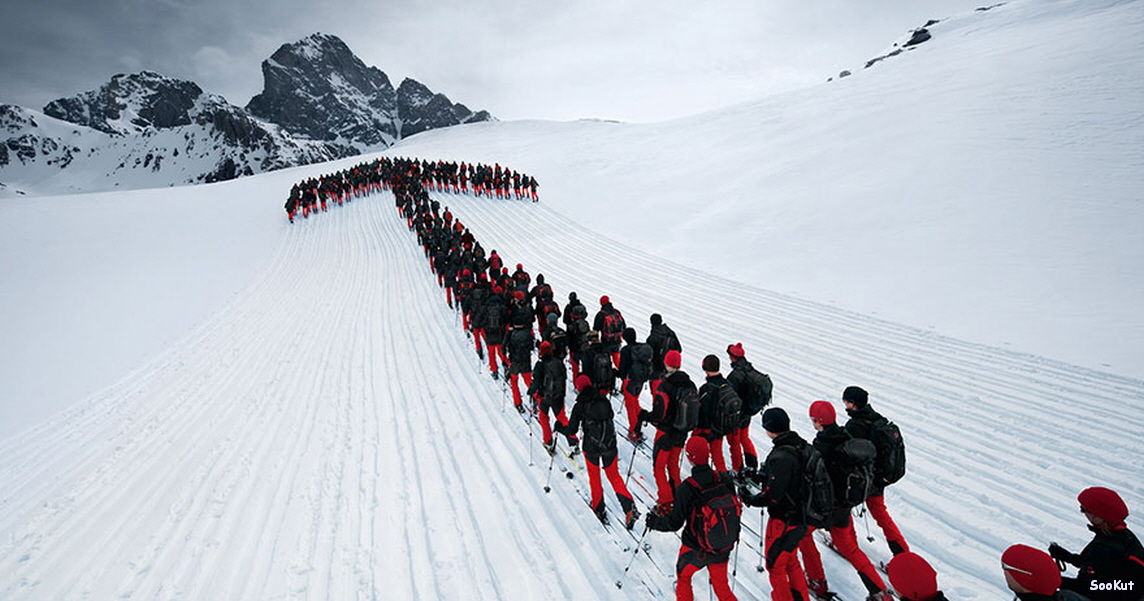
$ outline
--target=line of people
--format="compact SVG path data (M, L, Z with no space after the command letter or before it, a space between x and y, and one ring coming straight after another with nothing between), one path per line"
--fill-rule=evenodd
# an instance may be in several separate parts
M449 306L459 312L462 326L491 375L511 388L514 409L540 422L543 446L550 455L556 452L556 435L563 436L572 454L583 450L589 479L591 509L601 521L608 521L600 472L605 474L618 500L626 527L631 530L640 513L618 469L618 445L611 396L621 397L629 441L638 446L645 443L644 424L653 425L652 456L656 499L644 522L649 530L684 532L676 567L677 599L692 599L691 580L696 571L708 568L714 593L723 601L735 598L726 569L739 534L742 506L763 507L768 516L762 547L774 601L828 600L832 598L814 532L850 563L873 601L889 601L892 591L906 601L944 601L932 566L911 548L885 507L885 489L905 476L904 444L897 426L872 408L867 391L857 386L846 387L839 400L849 419L841 426L834 403L819 400L810 404L806 414L817 434L809 443L793 430L786 410L772 406L773 382L749 362L742 342L726 347L727 376L717 355L706 355L698 365L705 378L697 385L683 369L683 350L679 338L658 313L649 317L649 334L642 343L608 296L601 296L594 319L575 291L562 310L542 273L533 280L520 262L511 273L495 249L487 253L461 221L429 196L422 161L378 159L353 191L363 194L387 188L393 192L397 209L416 236ZM1136 600L1144 583L1144 551L1125 523L1128 508L1114 491L1093 487L1077 498L1097 537L1078 555L1053 544L1047 553L1017 544L1002 556L1002 566L1007 584L1021 600ZM893 558L885 567L890 587L858 543L852 513L861 506L881 529ZM749 432L754 417L759 414L771 447L762 460ZM1077 578L1060 579L1064 563L1078 566ZM569 381L576 395L570 414L565 407ZM681 478L683 457L693 466L689 477ZM644 409L639 397L650 389L650 408Z
M304 218L327 211L331 205L342 205L356 198L398 186L419 188L423 191L436 191L488 197L538 200L537 189L539 185L534 177L499 165L474 164L416 159L380 157L331 174L308 178L292 186L284 206L290 224L299 215Z

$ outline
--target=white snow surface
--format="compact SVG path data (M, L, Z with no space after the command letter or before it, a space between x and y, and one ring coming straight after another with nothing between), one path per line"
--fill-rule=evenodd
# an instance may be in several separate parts
M809 439L806 405L855 383L871 391L873 405L903 427L910 473L887 493L888 506L914 550L931 560L950 599L1007 599L998 556L1010 543L1083 545L1088 537L1073 499L1082 488L1099 484L1119 491L1135 513L1144 509L1144 467L1143 296L1144 85L1142 1L1013 2L932 25L933 40L846 78L795 93L662 124L501 122L427 132L397 145L387 155L495 162L535 175L541 183L540 204L438 195L488 248L550 281L561 300L574 289L587 301L607 293L643 338L649 313L660 312L683 339L685 369L698 379L700 358L742 340L753 363L776 380L775 400ZM280 209L292 182L356 164L359 159L265 174L218 185L4 201L0 206L0 593L0 599L658 599L670 597L677 537L655 532L617 590L632 539L604 532L579 497L585 477L561 457L548 495L538 433L505 406L503 388L487 376L387 193L374 195L290 226ZM767 576L756 572L759 512L748 510L735 569L739 599L769 599ZM831 585L849 600L865 597L854 571L825 553ZM641 507L650 503L651 459L638 453L630 487ZM865 550L877 561L889 553L875 531ZM770 445L757 423L752 436L762 452ZM620 443L623 468L633 447Z

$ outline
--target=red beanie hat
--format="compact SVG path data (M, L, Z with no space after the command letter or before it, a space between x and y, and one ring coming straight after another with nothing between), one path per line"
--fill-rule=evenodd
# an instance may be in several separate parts
M826 401L820 400L812 403L809 409L809 417L824 425L836 424L836 411L832 404Z
M525 296L525 293L521 290L515 290L513 293L513 298L518 301L524 300Z
M939 591L936 578L936 572L925 559L913 552L905 552L894 556L887 566L888 576L892 587L905 601L927 601L936 596Z
M686 444L685 449L688 459L695 464L704 464L708 463L710 455L710 449L708 441L704 438L700 436L692 436Z
M1118 525L1124 523L1129 513L1127 506L1120 496L1115 492L1109 489L1101 487L1090 487L1081 492L1078 496L1078 501L1083 509L1113 525Z
M1056 593L1061 583L1061 574L1055 562L1049 554L1041 550L1022 544L1017 544L1008 548L1001 557L1003 570L1010 576L1022 587L1031 593L1041 595L1051 595Z
M584 374L580 374L574 381L574 385L575 389L579 392L591 386L592 382L590 377Z
M543 356L552 353L552 344L548 341L544 341L540 343L538 350L539 355Z
M600 297L600 305L602 306L606 305L610 302L610 298L606 295L604 295Z
M733 345L728 345L727 352L730 357L740 359L746 356L741 342Z
M679 351L672 350L667 352L664 358L664 363L666 367L677 369L681 366L681 356Z

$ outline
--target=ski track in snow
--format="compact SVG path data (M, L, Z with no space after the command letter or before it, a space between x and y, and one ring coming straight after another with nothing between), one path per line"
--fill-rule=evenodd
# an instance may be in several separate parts
M620 591L613 585L631 556L609 540L634 543L618 526L605 533L581 499L587 487L582 470L569 482L554 472L549 495L542 490L548 467L537 424L525 425L509 406L504 385L490 379L388 193L361 198L291 227L270 267L224 310L157 359L51 421L0 446L0 598L291 599L641 599L670 597L678 537L648 532L654 565L640 552ZM435 194L490 249L551 282L561 305L574 289L594 315L597 296L607 293L643 339L652 312L660 312L683 340L685 370L701 381L700 358L741 340L755 366L775 378L777 400L806 439L812 434L804 410L816 398L838 401L842 388L853 383L869 389L874 407L901 425L910 457L907 477L888 492L888 507L914 549L932 561L950 598L985 599L1005 594L997 566L999 552L1013 542L1084 541L1087 537L1073 507L1077 491L1097 483L1122 491L1130 507L1144 506L1136 478L1143 472L1144 386L1134 380L951 339L695 272L599 236L542 204ZM769 598L766 574L756 573L759 510L747 510L735 568L739 599ZM636 454L630 489L644 513L655 491L647 448ZM832 587L851 600L865 597L856 575L836 557L823 554ZM889 557L883 542L862 543L874 560ZM762 456L771 446L756 421L753 438ZM605 499L616 524L619 506L605 481ZM633 447L621 443L619 460L626 471ZM708 586L704 571L693 582L698 595ZM617 422L626 420L617 400Z

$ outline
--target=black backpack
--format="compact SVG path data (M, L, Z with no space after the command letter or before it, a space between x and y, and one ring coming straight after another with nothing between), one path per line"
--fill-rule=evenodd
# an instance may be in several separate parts
M601 351L597 351L592 355L591 372L591 377L594 385L604 390L609 391L615 386L615 374L612 360L609 354Z
M563 402L566 390L566 372L562 359L546 359L543 364L544 384L544 399L550 407L554 406L557 401Z
M703 551L710 554L728 552L738 540L741 529L741 504L733 485L716 474L714 483L706 489L700 489L698 502L694 506L688 523L692 533ZM693 485L698 489L698 483L692 478Z
M836 483L836 501L839 506L849 508L862 504L869 495L875 483L873 463L877 453L875 445L869 440L851 437L836 448L834 456L839 468L836 473L841 474L843 481Z
M644 382L649 378L651 373L652 347L645 343L636 343L631 345L630 356L632 363L628 374L631 381Z
M741 417L742 404L741 399L730 384L724 383L718 387L716 401L711 418L713 428L717 433L728 434L738 429Z
M743 376L742 384L739 388L739 395L742 400L744 408L749 415L753 416L761 412L772 401L773 385L769 375L759 372L750 363L736 369L742 372Z
M700 400L694 384L689 381L685 387L680 388L675 391L674 416L671 424L675 429L684 432L689 432L697 426L700 409Z
M805 444L802 451L791 449L798 459L802 468L802 479L799 492L800 496L798 505L802 508L803 517L806 524L816 528L825 528L830 526L830 519L835 499L833 484L825 463L819 451L809 444Z
M904 476L906 469L906 462L904 442L900 430L896 424L883 417L872 423L870 431L871 439L877 451L874 467L874 473L877 484L883 486L895 483Z

